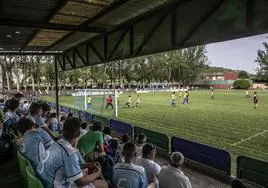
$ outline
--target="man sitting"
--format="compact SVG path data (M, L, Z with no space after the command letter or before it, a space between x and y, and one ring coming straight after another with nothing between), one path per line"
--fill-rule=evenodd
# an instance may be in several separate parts
M148 184L144 168L140 166L133 164L136 158L136 151L135 144L130 142L129 142L124 145L122 154L123 154L125 160L124 163L119 163L114 166L114 178L113 176L115 186L118 188L146 188Z
M34 168L36 168L41 159L43 154L45 153L44 151L51 146L51 145L54 141L53 140L46 131L41 128L35 129L35 123L30 119L27 118L23 118L19 120L18 125L18 132L23 136L22 138L18 140L19 149L21 153L25 155L30 161Z
M101 177L101 167L97 164L94 166L95 170L90 174L88 174L88 170L86 169L82 172L81 166L87 167L88 166L83 164L83 160L78 150L74 146L76 145L76 141L80 134L80 127L81 121L77 118L73 117L67 119L64 124L62 132L63 138L53 143L49 149L45 152L46 154L39 163L37 168L37 172L43 183L45 188L53 188L51 187L60 188L76 187L91 188L106 188L107 184L104 180L96 180Z
M136 162L134 163L143 167L144 167L148 181L149 184L154 182L155 184L156 182L156 176L158 176L160 172L161 168L158 164L154 162L156 151L155 147L151 144L148 143L144 145L142 149L142 157L137 158Z
M171 165L162 167L162 168L158 177L159 178L159 182L160 188L190 188L192 187L190 182L187 176L185 176L183 172L179 169L182 165L184 161L184 156L179 152L173 152L170 157L170 164Z
M89 131L79 139L78 144L78 148L81 153L83 156L93 152L96 151L99 153L103 153L104 152L103 143L103 139L102 126L100 122L96 121L94 123L92 127L92 131Z

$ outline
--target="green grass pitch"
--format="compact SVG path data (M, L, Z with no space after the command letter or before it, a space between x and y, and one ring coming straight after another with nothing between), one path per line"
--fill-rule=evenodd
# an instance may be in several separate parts
M132 108L124 108L124 105L127 101L128 94L120 95L119 104L119 120L156 131L164 133L170 136L176 136L228 150L232 154L233 169L235 169L235 160L237 155L244 155L265 160L268 160L268 92L258 92L259 100L259 105L257 109L253 108L253 100L245 98L245 91L238 91L216 90L214 99L211 99L209 90L190 91L190 104L184 105L181 104L182 98L177 100L177 106L174 108L170 106L171 93L161 93L139 94L141 99L141 103L139 108L134 108L136 97L137 94L132 93ZM60 103L65 104L72 104L73 97L60 96ZM108 110L102 114L111 118L112 112Z

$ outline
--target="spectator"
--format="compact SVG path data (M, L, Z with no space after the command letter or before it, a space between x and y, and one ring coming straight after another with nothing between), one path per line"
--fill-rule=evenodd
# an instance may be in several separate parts
M95 163L93 173L89 172L88 165L84 164L78 151L74 147L77 139L80 134L80 126L81 122L78 118L72 117L66 120L64 124L62 134L63 134L63 138L51 145L51 147L45 152L49 153L49 154L46 160L41 160L39 164L37 169L37 173L41 179L45 187L78 187L103 188L107 188L107 183L103 180L96 180L101 177L101 169L100 165ZM82 167L86 167L82 172Z
M179 169L182 165L184 161L184 156L179 152L173 152L170 157L170 164L171 165L162 167L162 168L158 177L159 178L159 182L160 188L190 188L192 187L190 182L187 176L185 176L183 172Z
M114 166L114 182L117 188L121 187L124 188L146 188L148 184L144 168L140 166L133 164L136 158L136 148L134 143L130 142L129 142L124 145L122 153L125 159L125 163L119 163Z
M29 111L29 115L27 116L26 117L32 121L35 125L37 127L36 123L36 119L37 117L42 115L42 108L40 104L33 102L30 106Z
M4 123L3 122L4 127L3 131L6 131L7 128L12 128L16 133L16 128L17 122L18 122L20 118L17 114L18 113L16 113L19 107L19 101L15 99L8 99L10 100L6 101L6 110L7 110L5 114Z
M24 95L20 93L18 93L14 95L14 99L18 100L19 102L24 96Z
M60 130L60 128L58 126L57 114L54 112L52 113L50 113L49 116L50 119L49 124L50 122L49 127L52 132L59 132Z
M35 120L38 127L40 127L46 125L47 125L46 122L48 118L48 116L50 112L50 110L51 110L49 105L46 103L40 103L40 104L42 108L42 113L40 114L43 114L38 116L38 118L37 116Z
M70 112L67 116L67 118L73 117L73 114L71 113Z
M142 150L143 146L146 142L147 139L145 134L144 133L140 133L140 135L139 133L137 137L136 150L137 154L137 158L142 156Z
M156 151L155 147L151 144L148 143L144 145L142 149L142 157L137 158L136 162L135 164L139 165L143 167L144 167L146 174L148 182L148 184L152 183L156 183L156 176L158 176L160 172L161 168L158 164L154 162Z
M122 153L124 145L130 141L130 139L128 135L124 135L123 134L122 139L119 143L116 150L115 161L115 163L120 163L124 161L124 159L122 155Z
M25 100L23 103L22 108L23 114L27 114L29 110L29 105L28 101Z
M82 155L86 155L95 151L97 151L100 153L104 152L103 144L103 140L102 127L101 123L99 121L95 121L92 127L92 131L89 131L83 136L79 139L78 144L79 151L80 151Z
M37 168L37 166L44 154L46 149L49 148L54 141L53 140L46 131L40 128L36 129L35 128L35 124L31 119L27 118L23 118L19 120L18 125L18 130L19 132L23 137L18 141L19 149L30 161L34 168Z
M61 131L63 129L63 125L66 119L66 115L65 117L64 115L60 117L60 120L59 125Z
M84 122L81 123L80 137L80 138L87 133L87 130L86 130L88 126L88 123L84 121Z
M104 141L108 142L112 139L111 132L111 128L106 126L103 131L104 137Z

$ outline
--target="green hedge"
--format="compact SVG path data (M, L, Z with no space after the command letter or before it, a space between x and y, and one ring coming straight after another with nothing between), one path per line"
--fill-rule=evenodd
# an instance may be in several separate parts
M233 83L233 87L236 89L246 89L250 88L250 86L251 84L249 80L237 80Z

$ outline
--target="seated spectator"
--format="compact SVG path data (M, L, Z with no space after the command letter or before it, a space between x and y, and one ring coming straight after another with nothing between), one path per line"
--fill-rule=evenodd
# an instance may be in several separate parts
M59 125L60 130L64 129L63 128L63 125L66 119L66 115L65 117L64 115L60 117L60 121L58 125Z
M36 122L36 118L42 115L42 108L40 104L34 102L30 105L29 112L29 113L26 117L32 121L35 125L37 128Z
M45 152L48 154L46 159L41 160L38 165L37 172L43 183L45 187L53 187L57 188L64 187L71 187L104 188L108 187L106 182L103 180L98 180L101 176L101 168L99 164L95 164L93 172L88 167L88 165L84 164L82 160L78 150L74 148L74 146L80 134L80 126L81 122L78 118L72 117L66 120L64 124L62 132L63 138L53 143L49 149ZM82 166L84 168L82 171Z
M135 144L131 142L129 142L124 145L123 149L123 153L122 153L125 159L125 163L117 163L114 167L114 175L113 179L115 184L117 188L146 188L148 184L144 168L140 166L133 164L133 163L136 159L136 151Z
M12 128L16 133L16 125L20 118L17 114L18 113L16 113L19 107L19 101L15 99L8 99L10 100L6 101L6 110L7 110L5 114L4 123L3 121L4 129L3 131L6 131L7 128Z
M142 156L142 150L143 146L146 142L147 139L145 134L144 133L140 133L139 135L138 133L136 145L137 158Z
M58 126L57 114L54 112L52 113L50 113L49 116L50 120L49 123L49 127L52 132L59 132L60 130L60 128Z
M105 126L103 131L104 137L104 141L108 142L112 139L111 132L111 128L106 126L106 128Z
M158 177L159 181L160 188L190 188L192 187L190 182L187 176L185 176L183 172L180 169L184 161L184 156L179 152L173 152L170 157L170 164L171 165L162 167L160 173Z
M67 116L67 118L72 117L73 117L73 114L71 113L70 112Z
M144 167L146 174L148 182L148 184L152 183L156 183L156 177L159 175L161 168L158 164L154 162L156 151L155 147L151 144L148 143L144 145L142 149L142 157L137 158L136 162L134 163L143 167Z
M103 153L104 151L103 144L103 140L102 127L101 123L98 121L94 122L94 123L92 127L92 131L88 131L85 135L80 138L78 142L78 146L80 153L84 156L95 151L96 151L99 153Z
M80 134L80 138L87 133L87 131L88 123L84 121L84 122L81 123Z
M117 147L115 157L115 163L120 163L124 161L122 154L123 149L124 145L130 141L130 140L129 136L125 134L125 135L122 136L122 138Z
M18 125L18 130L19 132L22 136L22 138L18 140L19 149L29 160L35 169L37 166L44 154L46 149L49 148L54 141L53 140L46 131L40 128L36 129L35 130L35 125L33 121L27 118L23 118L19 120Z

